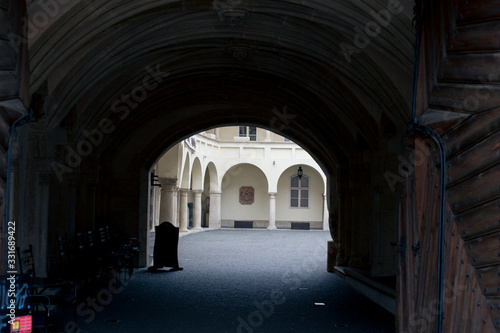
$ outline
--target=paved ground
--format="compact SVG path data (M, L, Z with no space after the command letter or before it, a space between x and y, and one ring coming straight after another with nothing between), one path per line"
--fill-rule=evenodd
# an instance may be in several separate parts
M233 230L223 230L193 234L179 240L179 261L184 271L157 273L150 273L143 269L135 272L132 278L122 290L110 289L96 294L96 299L102 303L80 305L78 323L83 332L190 332L237 332L241 333L260 332L395 332L394 317L353 290L341 279L326 271L326 245L330 233L319 231L299 231L293 230L275 231L255 230L251 231Z

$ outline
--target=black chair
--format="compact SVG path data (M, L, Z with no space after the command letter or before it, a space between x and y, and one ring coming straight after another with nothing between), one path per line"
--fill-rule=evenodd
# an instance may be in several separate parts
M62 235L57 237L58 243L58 248L60 264L59 276L66 280L78 281L81 282L82 278L85 268L79 261L77 256L75 250L69 248L66 235Z
M119 251L121 260L124 270L124 279L127 280L127 272L128 274L128 278L130 279L133 273L134 268L138 266L136 263L140 248L140 241L135 238L128 238L120 241Z
M51 313L51 301L49 297L45 295L30 295L28 301L29 305L31 309L32 321L32 328L37 330L41 332L49 332L49 328L52 326Z
M30 276L32 289L31 292L32 295L41 294L48 289L55 288L61 288L63 281L55 279L43 278L37 277L36 274L34 258L33 253L33 249L30 243L28 249L22 250L18 247L16 249L18 256L19 268L22 275Z
M135 238L127 238L123 239L118 237L116 230L112 230L109 226L99 227L99 238L100 242L97 247L99 249L100 261L106 277L109 278L118 276L119 283L121 283L123 274L123 280L126 280L131 277L133 270L137 265L135 264L141 243Z
M66 310L68 307L73 309L73 315L75 323L77 318L76 311L76 304L79 299L79 292L86 282L85 279L85 267L79 262L74 250L69 248L66 235L58 236L58 246L60 262L60 267L59 274L65 281L69 281L71 284L71 288L67 288L61 291L58 295L54 297L54 304L63 306L63 315L66 321Z

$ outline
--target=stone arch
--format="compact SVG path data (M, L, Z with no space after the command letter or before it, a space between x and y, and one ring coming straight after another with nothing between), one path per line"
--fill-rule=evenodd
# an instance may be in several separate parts
M200 160L198 157L195 157L191 168L191 187L189 187L193 190L203 190L203 181L202 168Z
M216 166L211 160L207 165L205 171L205 175L209 176L209 182L210 191L220 191L220 184L218 176L218 171Z
M185 154L184 162L181 166L181 170L179 187L183 189L190 189L191 185L191 166L190 159L191 161L191 156L187 151Z
M230 227L234 226L235 221L252 221L254 226L267 227L269 216L269 188L268 179L263 170L254 164L246 163L240 163L234 165L225 172L222 178L221 187L221 220L222 226ZM249 188L250 197L240 198L240 191L247 189Z
M211 160L207 165L205 169L204 180L204 189L202 198L203 212L202 220L204 221L203 226L208 227L214 229L219 229L221 226L220 218L221 204L221 198L220 185L218 175L218 171L216 166Z
M278 180L276 196L276 222L278 226L284 223L296 222L301 223L309 223L310 228L315 229L328 229L327 219L328 209L326 203L326 187L325 180L321 174L313 166L303 163L301 164L295 164L282 171ZM308 200L309 200L307 209L293 208L290 204L290 181L292 177L296 176L299 165L303 170L303 175L309 179Z

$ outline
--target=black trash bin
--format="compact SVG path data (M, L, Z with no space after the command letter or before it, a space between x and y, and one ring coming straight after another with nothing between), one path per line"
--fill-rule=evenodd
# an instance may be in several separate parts
M178 257L179 228L174 226L171 222L164 222L155 227L155 240L153 258L154 262L152 267L147 268L151 271L164 267L172 267L172 270L183 270L180 266L179 268Z

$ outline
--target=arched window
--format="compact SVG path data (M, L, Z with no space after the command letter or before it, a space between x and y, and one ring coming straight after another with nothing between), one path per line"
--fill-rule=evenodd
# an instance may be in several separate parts
M295 208L309 208L309 179L307 176L303 176L300 178L297 176L292 176L290 184L290 207Z

